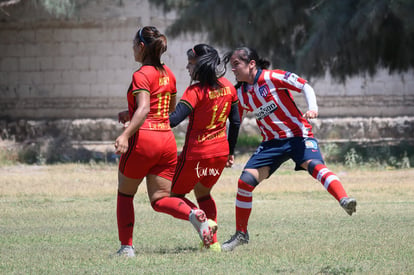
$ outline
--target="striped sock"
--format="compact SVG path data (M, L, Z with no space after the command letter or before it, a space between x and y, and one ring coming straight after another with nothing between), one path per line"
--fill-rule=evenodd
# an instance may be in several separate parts
M252 208L252 204L253 196L252 192L255 188L240 179L238 181L238 190L236 198L236 230L241 231L245 233L247 232L247 227Z
M314 166L313 170L308 172L314 177L314 178L321 182L325 189L333 196L334 196L339 202L342 197L347 197L347 194L342 185L338 177L325 166L325 165L321 163Z

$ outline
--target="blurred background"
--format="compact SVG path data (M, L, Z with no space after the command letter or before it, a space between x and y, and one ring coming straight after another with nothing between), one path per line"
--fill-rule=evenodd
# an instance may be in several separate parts
M329 161L347 162L351 164L374 163L390 167L409 167L414 165L414 70L414 1L402 0L293 1L265 0L218 1L202 0L115 0L0 0L0 159L2 164L15 161L40 164L47 163L81 161L117 161L111 146L123 128L117 121L118 112L127 109L126 94L133 72L140 67L133 59L132 41L139 27L153 25L168 36L168 49L162 59L173 71L177 78L178 100L190 82L186 66L187 62L186 51L195 44L206 43L216 47L222 55L234 47L246 45L256 49L261 56L270 60L273 67L291 71L308 80L316 91L320 117L311 123ZM247 117L242 126L238 149L254 147L260 142L254 119ZM182 144L186 123L174 130L178 145ZM303 95L293 94L300 108L305 112L306 106ZM226 77L235 82L231 71L228 67Z

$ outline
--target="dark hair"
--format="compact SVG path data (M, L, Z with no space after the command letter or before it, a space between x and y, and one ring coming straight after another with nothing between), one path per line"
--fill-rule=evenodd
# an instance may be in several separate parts
M137 31L135 37L135 41L144 43L144 47L142 59L145 64L151 65L163 72L166 72L161 61L161 56L167 49L167 40L165 35L159 32L157 28L152 26L145 26Z
M259 57L259 56L255 50L251 48L243 46L226 53L223 59L226 66L230 61L230 60L233 55L237 55L238 58L246 63L246 64L253 60L256 62L256 67L260 69L268 69L271 63L267 60ZM237 89L243 84L239 80L235 86L236 90Z
M255 50L251 48L247 47L243 46L245 47L240 47L233 50L225 54L224 60L225 64L229 63L232 56L236 54L239 59L247 63L248 63L252 60L256 61L256 66L261 69L268 69L271 63L267 60L259 57L259 56Z
M225 74L225 66L221 62L219 55L216 49L206 44L197 44L191 49L187 50L187 57L190 59L196 59L196 65L192 77L193 80L198 80L203 87L210 87L214 88L220 86L218 79Z

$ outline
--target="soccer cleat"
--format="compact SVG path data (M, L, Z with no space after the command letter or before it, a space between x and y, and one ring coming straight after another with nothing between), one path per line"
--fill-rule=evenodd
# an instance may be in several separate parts
M117 255L121 256L130 257L135 257L134 247L129 245L121 245L121 248L117 251Z
M212 234L215 234L217 232L218 228L218 224L213 220L212 219L208 219L208 224L211 230Z
M211 243L212 243L213 235L211 230L209 226L207 218L204 212L200 209L193 209L190 213L189 217L189 221L191 222L198 233L205 247L208 248Z
M207 249L210 251L217 252L221 252L221 246L219 242L214 242L216 243L211 244L209 248Z
M356 210L357 203L356 199L348 197L345 197L341 199L340 202L341 207L350 215L357 211Z
M200 244L200 250L204 251L221 252L221 246L219 242L212 243L208 248L204 246L204 245L201 241Z
M236 231L236 233L227 241L223 243L222 248L221 246L222 251L231 251L235 249L236 247L241 245L246 244L249 242L249 235L247 231L245 233L241 231Z

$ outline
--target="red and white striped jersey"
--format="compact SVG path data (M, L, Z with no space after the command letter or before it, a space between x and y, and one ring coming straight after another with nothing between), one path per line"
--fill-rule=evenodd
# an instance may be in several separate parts
M237 90L241 109L252 112L255 116L257 124L260 129L263 141L268 141L274 139L282 139L294 137L313 137L312 127L306 119L302 117L302 113L296 105L290 92L291 91L301 92L306 81L293 73L280 70L263 70L258 72L254 84L250 85L245 83Z

